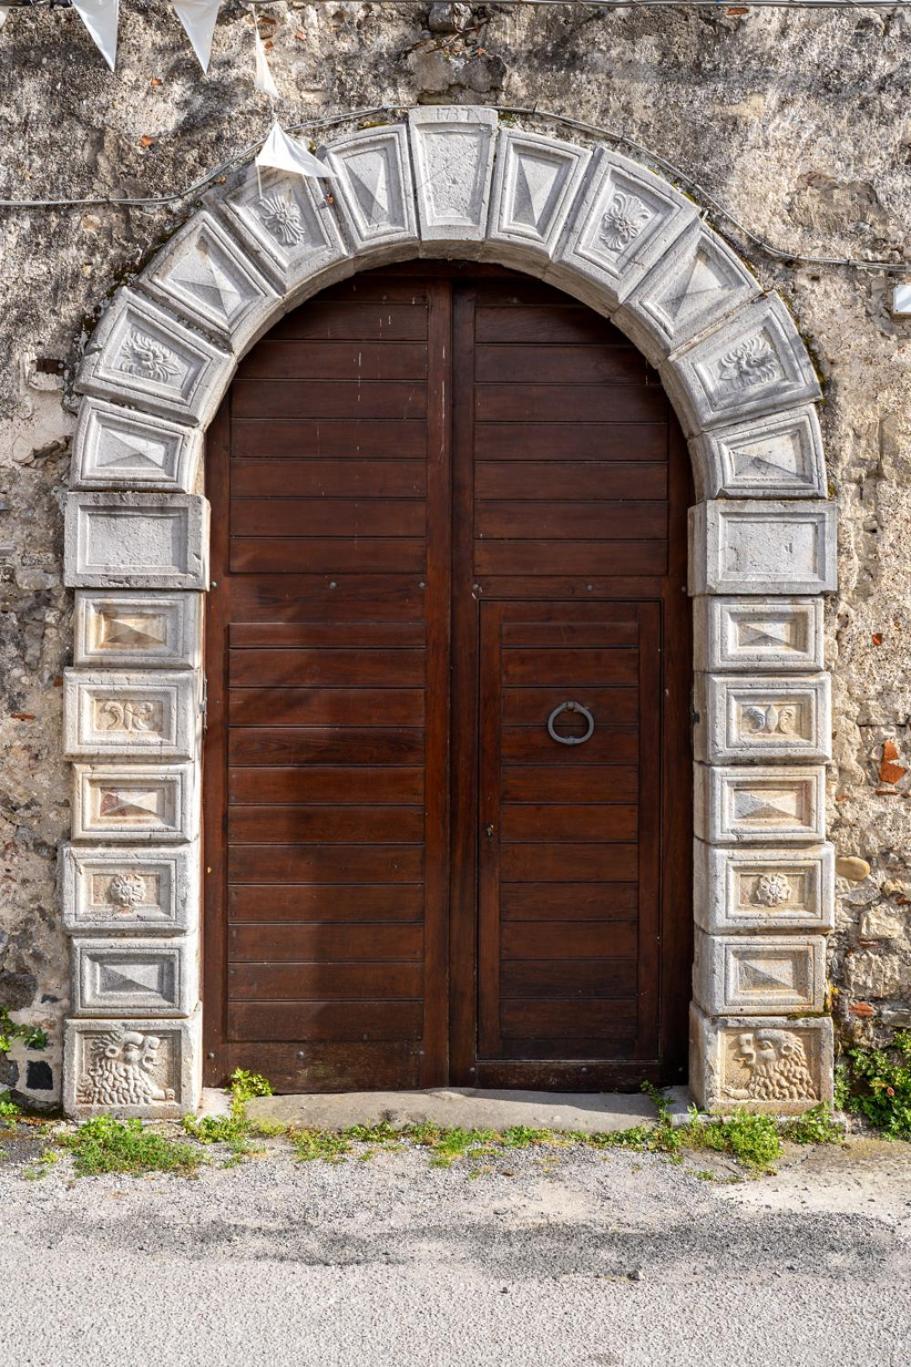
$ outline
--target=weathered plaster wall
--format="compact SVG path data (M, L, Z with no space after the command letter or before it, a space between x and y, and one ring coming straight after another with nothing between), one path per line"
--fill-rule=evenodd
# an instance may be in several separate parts
M376 104L481 103L549 108L620 131L683 169L755 231L804 255L909 258L911 124L907 110L911 16L899 13L527 10L498 6L275 5L261 21L287 124ZM789 299L827 386L823 414L832 492L840 506L840 592L828 607L828 653L834 672L836 752L829 829L840 855L869 860L871 873L859 881L839 880L839 909L831 969L844 1029L870 1033L911 1021L911 845L908 840L911 781L911 453L911 325L889 317L889 277L835 267L776 264L736 233L732 239L763 281ZM10 358L0 371L0 654L4 705L0 721L0 1001L58 1037L69 977L55 890L57 842L68 832L68 773L61 754L60 683L70 650L69 597L61 588L61 509L73 422L67 389L83 343L107 298L191 212L188 200L168 208L0 209L0 327ZM155 195L184 187L239 149L261 141L270 121L266 102L252 90L252 20L238 3L223 6L209 81L204 81L170 7L138 0L123 7L118 74L110 75L72 11L12 11L0 32L0 196ZM17 1052L0 1077L47 1101L55 1092L27 1087L27 1059L49 1058L59 1082L58 1057Z

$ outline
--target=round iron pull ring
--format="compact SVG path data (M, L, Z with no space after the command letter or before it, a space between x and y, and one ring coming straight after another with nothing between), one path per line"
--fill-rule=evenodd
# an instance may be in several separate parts
M553 709L548 718L547 723L548 733L554 741L564 745L582 745L590 739L595 729L595 722L592 713L581 703L574 701L566 701ZM586 733L579 736L564 736L559 734L555 728L556 719L564 712L572 712L581 714L585 718L587 725Z

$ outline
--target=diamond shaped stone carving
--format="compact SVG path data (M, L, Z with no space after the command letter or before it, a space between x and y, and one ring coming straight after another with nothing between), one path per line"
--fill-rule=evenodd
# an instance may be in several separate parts
M326 160L338 177L333 187L340 215L357 253L381 245L414 243L417 234L407 130L403 124L386 128L366 130L335 142L325 149Z
M123 288L99 324L80 371L78 385L84 392L125 404L133 404L145 411L205 425L215 413L234 366L230 355L179 322L171 314L131 291Z
M138 850L66 845L62 852L64 925L71 934L178 932L195 928L198 917L198 861L195 846L147 847Z
M657 364L682 343L708 328L759 293L759 284L723 241L700 221L690 225L625 301L612 320L625 332L651 362Z
M698 840L694 842L694 911L696 923L706 931L732 933L799 931L829 932L834 926L834 850L830 843L806 848L729 848L710 846Z
M689 570L691 594L778 594L794 595L832 591L836 585L836 508L831 504L805 501L711 500L690 508L690 545Z
M426 107L409 110L408 121L413 160L420 234L424 241L459 243L460 254L465 254L465 243L482 241L486 229L497 122L496 112L487 109L460 107Z
M822 765L802 767L708 767L697 763L694 767L695 791L695 833L699 839L721 844L728 843L818 843L824 836L825 769Z
M796 1114L822 1102L831 1104L833 1069L833 1026L830 1018L791 1019L787 1017L707 1017L695 1004L690 1011L690 1088L698 1105L706 1109L727 1112L739 1110L776 1115Z
M733 426L720 428L691 442L695 470L701 477L701 496L711 497L720 494L736 497L826 497L826 476L819 424L814 407L807 406L785 412L761 416Z
M159 1119L176 1118L199 1107L201 1084L201 1016L198 1010L190 1020L176 1020L165 1017L109 1020L74 1019L66 1022L64 1042L64 1110L71 1118L84 1119L100 1114Z
M185 939L173 940L79 939L73 941L73 962L74 1014L78 1016L190 1016L197 1003L198 966L195 941Z
M196 478L200 455L201 433L147 414L121 408L92 399L85 399L81 405L79 421L74 439L71 488L135 488L191 491Z
M698 719L695 731L695 752L697 759L718 763L773 760L828 759L831 755L831 712L829 676L824 674L809 676L720 675L698 675L695 694Z
M213 332L225 343L240 351L281 311L278 296L237 244L210 213L201 210L154 260L142 277L142 285L166 304L173 306L202 328Z
M825 985L825 938L821 936L753 936L731 937L710 935L697 928L694 953L693 986L695 1000L708 1014L778 1014L794 1012L814 1012L823 1010Z
M530 249L549 257L556 246L589 162L590 154L583 148L511 129L502 129L500 133L488 239L492 243L514 244L518 246L517 264L521 264ZM505 261L509 256L508 251L497 250L486 253Z
M673 242L696 217L696 208L692 203L643 168L601 147L593 157L587 190L571 216L563 240L545 277L559 287L562 283L573 293L583 298L578 273L590 279L597 288L591 292L591 301L602 313L621 304Z
M702 596L694 599L695 669L715 671L756 670L809 672L823 668L823 614L821 598L761 599Z
M195 755L199 717L196 702L196 680L191 673L151 673L90 672L71 668L64 674L64 726L66 755L73 758L98 757L188 759Z
M159 765L91 765L77 764L73 766L74 782L72 835L74 840L187 842L197 835L196 793L194 767L189 764Z
M129 493L111 493L71 493L67 500L65 527L65 581L68 586L112 588L129 587L204 589L208 583L208 551L209 505L202 496Z
M354 271L338 223L318 181L273 170L258 171L249 168L235 177L235 185L225 197L213 200L213 204L226 218L260 268L276 285L283 297L283 306L286 310L305 287L311 292L327 282L322 276L337 263L345 264L331 279L341 278Z
M740 309L711 332L675 351L660 368L661 378L688 435L696 435L706 429L747 418L751 414L768 413L820 397L820 387L805 348L788 311L780 297L770 295Z
M75 606L75 664L92 667L191 668L199 664L201 641L201 595L191 592L155 592L142 594L112 591L77 591Z

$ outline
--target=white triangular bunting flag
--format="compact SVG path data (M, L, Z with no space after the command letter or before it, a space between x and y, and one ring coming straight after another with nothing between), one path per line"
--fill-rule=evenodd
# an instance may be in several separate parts
M335 173L324 163L316 158L299 143L288 136L276 120L265 143L255 160L257 165L263 167L273 167L299 175L329 179L336 178Z
M73 5L110 68L113 72L116 64L119 9L119 0L72 0Z
M279 92L276 86L268 64L265 49L254 20L254 32L256 59L256 66L254 83L256 89L264 93L271 99L279 99Z
M220 0L172 0L175 11L192 45L203 71L207 73L210 57L214 31L219 11Z

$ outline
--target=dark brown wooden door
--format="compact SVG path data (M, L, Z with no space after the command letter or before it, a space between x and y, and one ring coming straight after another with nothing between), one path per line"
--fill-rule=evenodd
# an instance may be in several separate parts
M688 473L682 441L654 372L608 322L547 287L495 268L419 265L356 277L292 313L246 357L210 437L206 482L213 509L213 590L209 598L207 652L209 707L205 774L207 1079L220 1082L236 1065L264 1071L281 1090L415 1087L445 1084L600 1088L682 1076L689 969L689 646L684 578Z

